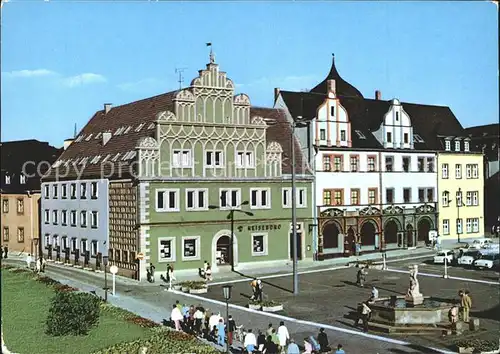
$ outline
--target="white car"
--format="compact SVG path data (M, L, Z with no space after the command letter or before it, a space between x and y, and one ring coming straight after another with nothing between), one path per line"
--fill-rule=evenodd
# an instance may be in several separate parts
M471 247L478 249L485 248L483 247L488 247L489 244L493 244L494 243L492 239L488 238L479 238L481 239L477 239L472 242Z
M473 265L475 260L481 258L481 254L479 250L471 250L466 252L461 256L459 257L457 261L458 265L472 266Z
M434 257L433 261L435 265L436 264L444 264L446 258L448 265L449 263L450 265L454 258L454 254L452 250L443 250L439 252Z
M496 253L498 254L488 254L479 259L474 262L474 266L480 269L482 269L486 268L491 269L500 265L500 254Z

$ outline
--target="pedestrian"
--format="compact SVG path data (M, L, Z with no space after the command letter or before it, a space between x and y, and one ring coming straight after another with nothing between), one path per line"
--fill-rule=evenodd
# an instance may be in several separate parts
M266 331L266 337L269 336L271 336L273 332L273 328L272 323L269 323L268 325L268 329Z
M372 302L377 299L378 299L379 295L378 289L377 288L373 286L372 288L370 301Z
M175 328L177 331L181 331L181 322L183 319L182 313L181 312L177 305L174 304L171 313L171 320L174 322Z
M290 336L287 328L284 323L284 321L281 321L277 332L279 339L279 344L282 350L286 347L287 343L290 338Z
M27 256L25 262L26 260L27 267L31 269L32 258L31 254L27 254L29 255Z
M363 326L364 331L367 332L368 330L368 321L371 311L371 310L368 305L368 300L367 302L363 302L359 308L359 315L356 321L355 326L357 326L359 322L359 320L362 320Z
M171 290L173 289L172 282L177 280L174 274L174 268L171 264L168 269L167 267L168 278L169 284L169 290Z
M277 333L276 329L274 329L272 330L272 334L271 336L274 343L278 346L279 346L280 342L279 337Z
M321 348L318 342L313 335L312 335L307 338L307 339L309 343L310 343L312 347L312 351L315 353L319 353Z
M268 335L266 341L265 346L264 344L263 354L273 354L278 353L278 346L273 340L271 335Z
M366 274L364 267L365 266L361 266L358 271L357 274L357 279L356 284L361 287L364 287L364 285Z
M204 279L206 279L206 271L209 266L209 264L207 260L205 260L203 266L203 268L199 268L199 276Z
M288 346L287 350L287 354L300 354L300 350L298 346L295 342L294 339L290 339L290 344Z
M464 291L460 291L459 294L461 297L461 304L463 321L467 323L469 322L469 315L472 304L471 298L470 298L468 290Z
M310 344L308 337L304 338L304 350L303 354L312 354L313 352L313 347L311 343Z
M257 279L255 278L253 278L253 279L250 283L252 290L252 297L251 295L250 300L256 300Z
M225 326L222 319L219 319L219 321L216 327L217 327L217 344L224 347L225 345Z
M453 307L449 310L448 317L452 327L453 329L458 321L458 319L459 309L457 305L453 305Z
M41 269L41 260L38 258L35 263L35 271L36 273L40 273Z
M228 334L228 345L232 346L233 342L233 334L236 328L236 324L234 319L233 319L232 315L229 315L228 320L227 328Z
M43 272L45 272L46 263L46 259L43 257L42 256L41 263L41 272L45 273Z
M220 314L218 314L212 313L209 319L209 328L212 328L218 324L220 319Z
M318 335L318 340L320 347L320 352L327 352L331 351L331 347L330 349L329 344L328 338L324 328L320 328L320 331Z
M346 354L344 350L343 351L343 347L342 344L338 344L337 349L335 352L335 354Z
M194 323L195 332L197 335L201 335L202 334L202 330L201 330L204 317L205 316L202 310L201 306L198 306L193 316L194 317L195 325Z
M213 280L212 276L212 272L211 267L209 264L205 272L205 279L208 283L208 281L212 281Z
M3 248L3 258L6 259L8 258L8 247L6 244Z
M246 335L245 335L243 347L247 350L248 354L250 354L254 352L257 344L257 340L256 339L255 334L252 333L252 329L249 329Z
M257 347L259 352L262 352L263 349L266 341L266 337L262 332L261 330L258 330L257 341Z
M153 283L155 282L155 267L152 262L151 264L150 262L149 269L150 282Z

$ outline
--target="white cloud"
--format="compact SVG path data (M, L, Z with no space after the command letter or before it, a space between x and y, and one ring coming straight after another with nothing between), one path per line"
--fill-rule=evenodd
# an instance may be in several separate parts
M98 83L102 83L107 82L107 79L103 76L99 74L91 73L84 73L82 74L81 74L69 77L63 79L63 84L69 87L75 87L88 84Z
M28 78L46 76L56 75L57 74L53 71L45 69L37 69L33 70L22 70L6 72L2 72L2 76L3 75L7 77L18 78Z

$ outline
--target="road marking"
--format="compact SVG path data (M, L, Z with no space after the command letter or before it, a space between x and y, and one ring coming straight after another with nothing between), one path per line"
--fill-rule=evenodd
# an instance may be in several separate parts
M448 276L448 279L459 280L473 282L486 284L493 285L499 285L499 282L488 281L484 280L475 279L467 278L460 277ZM441 278L443 278L443 275L438 274L426 273L419 272L418 275L430 277ZM399 273L409 273L409 271L397 269L387 269L387 271L389 271Z
M228 304L228 306L235 309L268 317L270 317L285 321L319 328L323 328L335 331L363 337L397 345L408 346L412 345L412 343L386 337L381 336L334 326L326 324L317 323L311 321L301 320L294 318L276 314L254 310L241 306L232 304ZM186 293L179 291L173 290L170 292L202 301L210 302L217 305L226 306L225 302L220 301L193 294ZM429 347L425 347L425 349L430 349L436 353L453 354L454 352L447 351L442 349Z

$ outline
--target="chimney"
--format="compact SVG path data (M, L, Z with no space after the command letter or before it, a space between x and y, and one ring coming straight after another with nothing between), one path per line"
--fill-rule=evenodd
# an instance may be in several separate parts
M377 100L381 100L381 92L380 90L376 90L375 93L375 99Z
M74 139L70 138L69 139L65 139L63 145L63 149L66 150L67 150L68 147L73 143Z
M280 93L280 88L274 88L274 100L275 102L278 97Z
M328 80L327 81L327 93L329 93L331 92L335 94L336 92L336 81L332 79Z
M102 144L103 146L107 144L107 142L111 139L112 135L112 133L110 132L104 132L102 135Z
M104 109L106 115L111 109L112 107L112 104L110 103L105 103L104 105Z

